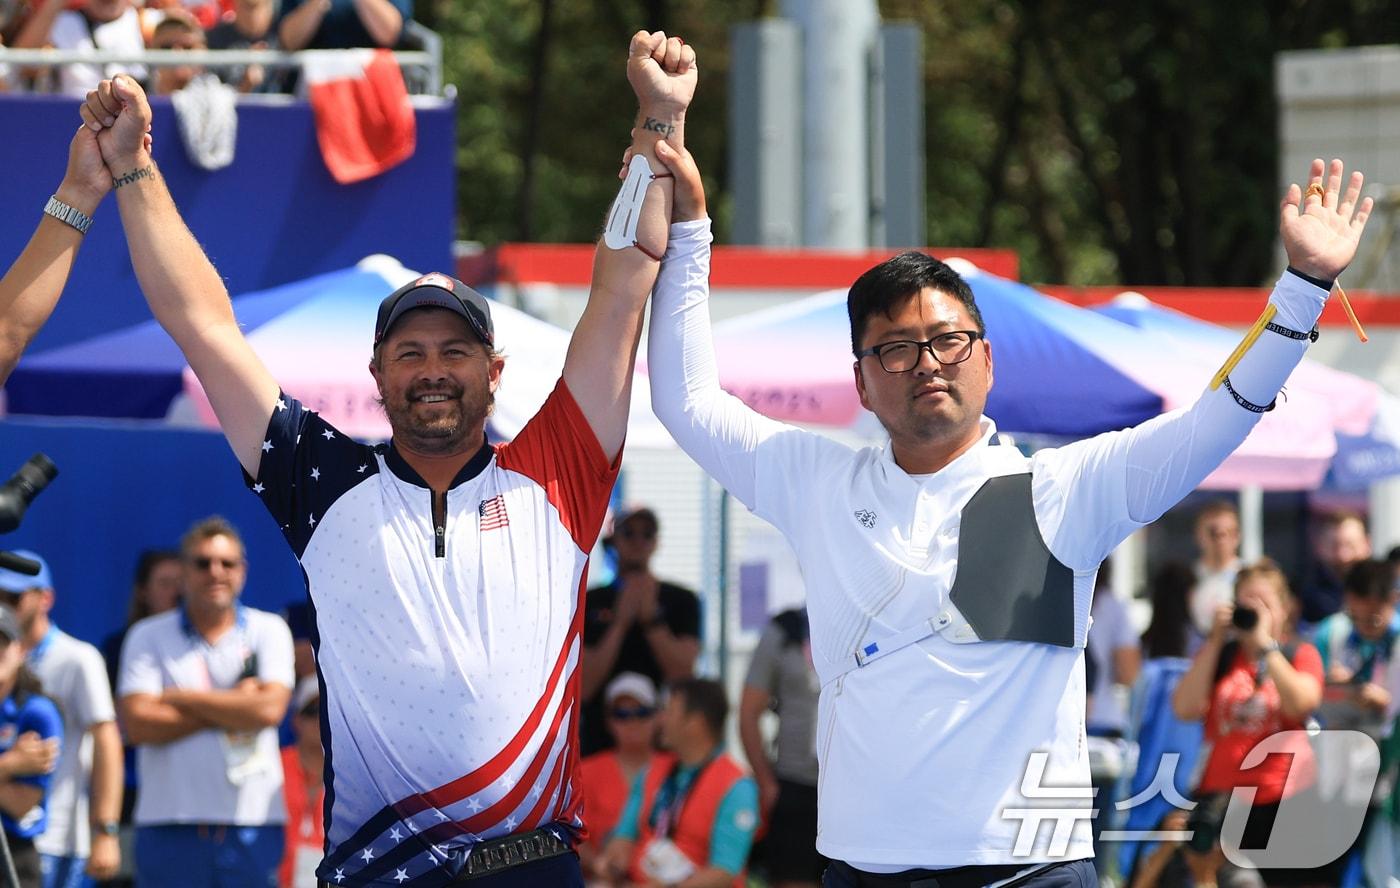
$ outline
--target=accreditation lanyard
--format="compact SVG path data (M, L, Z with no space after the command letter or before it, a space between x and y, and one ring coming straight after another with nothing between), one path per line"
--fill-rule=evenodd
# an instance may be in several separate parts
M703 777L705 771L715 760L720 753L717 749L699 765L695 769L693 777L684 787L680 786L682 765L678 762L673 765L666 779L658 791L658 796L651 817L655 837L668 838L679 820L684 806L691 792Z

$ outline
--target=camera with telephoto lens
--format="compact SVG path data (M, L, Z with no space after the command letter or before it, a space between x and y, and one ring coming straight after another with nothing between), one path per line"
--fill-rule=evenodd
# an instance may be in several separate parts
M1236 605L1231 616L1231 623L1236 629L1246 632L1252 631L1259 623L1259 613L1253 608L1242 605Z

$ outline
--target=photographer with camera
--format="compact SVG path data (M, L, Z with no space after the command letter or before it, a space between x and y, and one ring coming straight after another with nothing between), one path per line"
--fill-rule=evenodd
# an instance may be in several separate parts
M1240 569L1235 582L1235 605L1218 606L1210 632L1173 694L1173 711L1183 720L1205 720L1205 765L1196 792L1197 805L1185 826L1195 833L1187 851L1187 861L1198 886L1215 884L1215 874L1225 861L1218 833L1230 795L1237 787L1251 787L1256 790L1248 825L1240 843L1243 848L1265 848L1281 801L1314 785L1317 765L1306 739L1300 734L1291 755L1270 755L1259 766L1243 770L1240 765L1258 744L1274 734L1302 729L1321 701L1323 674L1320 655L1314 646L1295 637L1297 606L1284 575L1272 561L1264 560ZM1260 870L1259 875L1267 885L1337 883L1315 870Z

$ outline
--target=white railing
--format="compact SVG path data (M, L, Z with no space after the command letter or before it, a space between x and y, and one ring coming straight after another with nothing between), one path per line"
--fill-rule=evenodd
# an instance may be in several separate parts
M282 69L300 69L309 53L268 50L149 50L138 52L81 49L69 50L47 49L20 49L0 47L0 62L22 68L50 68L76 63L101 66L144 65L148 67L168 67L191 66L217 69L253 65ZM396 51L394 56L405 73L405 79L410 91L435 96L443 95L441 41L433 32L422 29L418 34L423 37L423 31L432 36L432 40L424 39L426 50Z

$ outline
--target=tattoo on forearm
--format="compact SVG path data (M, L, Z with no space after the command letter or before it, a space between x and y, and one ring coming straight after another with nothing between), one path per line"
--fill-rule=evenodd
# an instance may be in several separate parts
M154 177L154 169L153 164L148 164L146 167L134 170L131 172L118 177L113 177L113 188L119 188L125 185L131 184L140 180Z
M672 136L675 131L675 125L664 123L652 117L647 117L642 127L643 130L659 133L666 137Z

